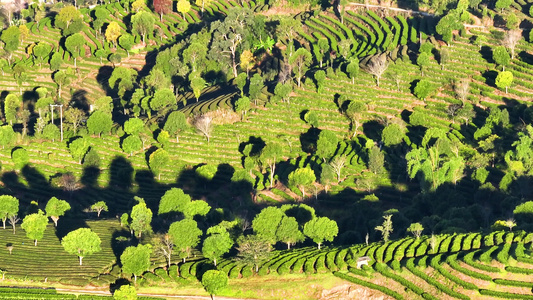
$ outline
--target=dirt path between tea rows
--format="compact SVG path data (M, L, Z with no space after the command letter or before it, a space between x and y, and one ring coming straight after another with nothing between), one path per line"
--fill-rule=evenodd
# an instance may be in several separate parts
M156 294L138 293L137 296L155 297L159 297L169 299L192 299L207 300L211 300L211 297L207 296L180 295ZM108 291L87 290L85 289L74 289L56 288L55 290L59 292L70 293L78 293L89 294L102 295L111 296L112 294ZM251 298L232 298L228 297L216 296L216 299L231 300L256 300Z

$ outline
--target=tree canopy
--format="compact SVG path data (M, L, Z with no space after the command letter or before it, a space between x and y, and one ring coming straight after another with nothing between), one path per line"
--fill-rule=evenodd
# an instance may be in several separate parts
M64 248L68 253L78 255L79 259L80 266L82 265L82 261L85 256L101 251L101 241L97 234L88 228L80 228L70 232L62 239L61 243Z

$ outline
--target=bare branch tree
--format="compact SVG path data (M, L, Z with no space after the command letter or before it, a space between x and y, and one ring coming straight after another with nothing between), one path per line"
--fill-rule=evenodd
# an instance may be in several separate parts
M380 79L387 69L389 64L389 60L388 62L387 57L383 52L382 54L378 54L370 58L368 62L364 67L363 69L367 72L372 75L376 78L377 85L379 88L380 80Z
M458 113L458 112L462 107L461 105L457 104L453 104L449 105L446 111L447 114L450 119L452 119L453 123L455 123L455 119Z
M457 98L461 100L464 105L464 102L469 91L470 79L466 78L462 78L464 79L457 80L454 82L453 87L454 91L456 94Z
M510 50L511 54L511 59L514 59L515 51L516 46L522 37L522 33L521 30L518 30L514 29L516 30L511 30L507 31L504 37L503 41L503 45Z
M10 215L8 218L9 222L11 225L13 229L13 234L16 234L16 226L15 226L21 219L16 214L14 215Z
M346 157L345 155L341 155L339 156L335 156L331 161L329 164L333 169L337 175L337 179L339 183L340 181L341 172L346 162Z
M208 142L209 143L213 127L212 121L212 117L209 116L205 114L201 115L199 115L194 118L193 123L194 127L206 137Z

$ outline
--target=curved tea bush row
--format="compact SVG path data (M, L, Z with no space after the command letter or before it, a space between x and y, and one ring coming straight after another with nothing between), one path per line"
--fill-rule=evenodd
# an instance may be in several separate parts
M412 291L418 295L422 296L425 299L430 299L437 300L437 298L431 295L426 293L423 289L417 286L413 283L406 279L401 276L397 275L390 271L387 265L382 263L377 263L375 266L376 271L377 271L383 275L383 276L388 277L401 284Z
M482 295L491 296L499 298L508 299L533 299L533 295L518 294L506 292L497 291L482 289L480 289L479 292Z
M462 287L466 289L475 290L477 289L477 286L471 283L465 281L455 276L445 269L440 265L440 261L443 254L439 254L437 255L431 259L430 264L431 266L445 277L451 281L454 282Z
M467 300L471 298L452 290L449 286L448 286L439 282L439 281L428 275L424 272L415 267L414 262L414 258L409 258L406 263L406 267L410 272L419 277L431 285L435 286L439 290L450 296L457 298Z
M383 286L371 283L372 282L365 281L355 277L351 276L338 272L334 272L333 275L353 283L359 285L372 289L377 290L381 292L398 300L403 300L404 298L403 296L398 293Z

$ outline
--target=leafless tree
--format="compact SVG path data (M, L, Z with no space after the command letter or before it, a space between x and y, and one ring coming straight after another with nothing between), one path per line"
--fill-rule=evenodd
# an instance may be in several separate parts
M208 142L209 143L213 127L212 121L212 117L209 116L205 114L201 115L199 115L194 118L193 123L194 127L206 137Z
M337 175L337 179L339 183L340 181L341 172L346 162L346 157L345 155L341 155L339 156L335 156L331 161L329 164L333 169Z
M75 176L71 173L70 172L62 175L60 180L60 184L62 187L64 191L68 191L71 195L75 190L79 189L79 185L77 181Z
M462 107L461 105L457 104L453 104L449 105L446 111L447 114L449 118L453 120L453 124L455 121L455 117L457 116L458 112Z
M284 84L291 79L291 69L289 64L284 61L281 64L280 73L279 71L278 78L278 82Z
M175 246L170 237L167 233L163 235L158 235L153 238L154 247L154 251L156 255L161 256L163 256L167 262L167 267L169 268L171 264L171 259L174 247Z
M521 30L515 30L508 30L504 36L503 43L503 45L510 50L511 54L511 59L514 59L515 51L516 46L522 37L522 33Z
M459 99L464 103L464 102L469 91L470 79L464 78L454 82L453 87L457 97Z
M435 254L436 252L439 240L436 235L432 234L430 240L429 238L429 243L432 250L432 253Z
M20 218L16 214L14 215L10 215L8 219L13 229L13 234L16 234L16 226L15 226L20 220Z
M383 52L382 54L378 54L369 59L368 63L364 66L364 70L375 77L376 79L377 85L379 88L380 83L380 79L387 69L389 64L389 60L388 62L387 57Z

